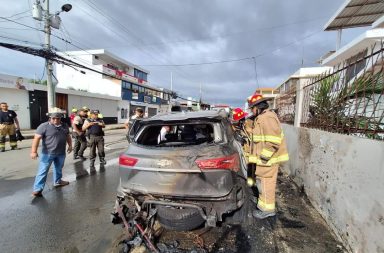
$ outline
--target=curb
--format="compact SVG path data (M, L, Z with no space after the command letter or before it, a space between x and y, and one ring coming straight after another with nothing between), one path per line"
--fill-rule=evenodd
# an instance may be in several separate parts
M122 129L126 128L123 126L113 126L109 127L107 125L104 131L107 132L111 130L114 130ZM24 138L26 139L24 140L33 139L34 137L34 132L33 134L27 133L29 134L24 134L22 133ZM6 141L9 141L8 137L7 139L6 137Z

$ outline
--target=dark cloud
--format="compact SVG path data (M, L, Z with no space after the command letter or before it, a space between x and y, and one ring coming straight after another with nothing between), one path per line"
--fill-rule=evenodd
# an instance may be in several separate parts
M57 9L66 2L73 4L73 11L61 14L65 30L53 32L58 36L72 41L75 46L85 49L105 48L117 55L139 65L159 65L193 63L234 59L256 56L258 83L260 87L275 87L302 66L316 66L316 60L328 51L335 48L336 33L322 31L324 25L345 0L301 0L279 1L245 0L185 0L181 1L171 0L154 1L150 0L112 1L61 0L52 2L51 10ZM246 99L257 88L253 60L219 64L175 67L149 66L143 67L151 71L150 80L153 85L170 88L170 76L172 71L174 88L184 96L199 97L199 88L202 84L204 100L216 103L226 103L241 107ZM4 49L0 49L2 60L0 64L0 72L31 77L42 70L42 60ZM42 35L37 35L37 31L4 30L0 28L0 33L5 36L5 32L9 32L8 36L34 42L38 44L42 44ZM10 3L0 10L0 16L8 16L29 9L28 1L4 0ZM53 44L61 50L78 50L78 48L53 38ZM356 31L347 31L343 36L344 43L357 35ZM30 17L22 22L37 26ZM14 24L0 23L0 27L4 26L20 27Z

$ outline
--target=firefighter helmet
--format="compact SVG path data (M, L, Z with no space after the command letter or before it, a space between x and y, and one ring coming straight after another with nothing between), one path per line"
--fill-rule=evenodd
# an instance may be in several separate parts
M255 94L247 98L247 100L249 108L251 108L261 103L262 102L272 100L272 98L264 98L261 94L255 93Z
M233 121L238 121L242 119L247 116L247 112L246 114L241 108L235 108L232 112L232 117Z

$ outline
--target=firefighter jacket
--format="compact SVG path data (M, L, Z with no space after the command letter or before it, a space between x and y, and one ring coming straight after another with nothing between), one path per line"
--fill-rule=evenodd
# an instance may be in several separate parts
M255 119L253 126L251 138L252 138L252 143L249 157L248 158L249 163L254 163L260 166L264 166L268 167L289 160L289 158L286 145L286 141L282 130L281 125L275 113L267 109L259 115Z
M254 120L253 118L247 118L244 123L243 130L246 134L247 138L250 138L252 135L252 131ZM243 150L246 157L248 157L251 149L252 140L250 139L248 139L246 143L243 146Z

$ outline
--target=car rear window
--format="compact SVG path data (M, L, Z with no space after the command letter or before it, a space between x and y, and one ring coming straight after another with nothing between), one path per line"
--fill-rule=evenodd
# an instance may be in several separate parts
M223 132L220 123L214 123L184 124L181 123L177 124L151 125L144 126L138 133L135 139L135 143L142 145L155 146L162 147L185 146L193 145L210 144L219 143L224 141Z

